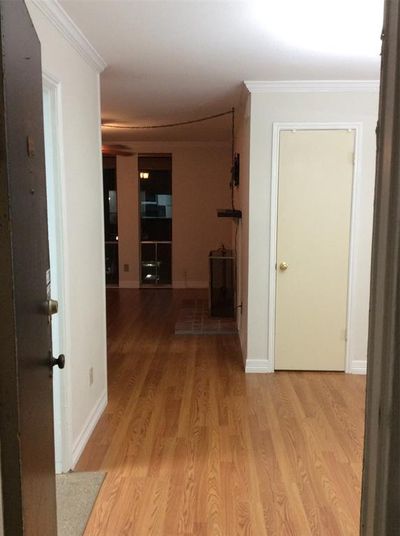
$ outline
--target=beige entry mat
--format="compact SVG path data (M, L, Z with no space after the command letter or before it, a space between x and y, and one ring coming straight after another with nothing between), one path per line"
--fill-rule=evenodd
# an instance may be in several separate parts
M82 536L94 505L96 499L106 474L102 472L72 472L64 474L56 475L57 508L58 528L58 536Z

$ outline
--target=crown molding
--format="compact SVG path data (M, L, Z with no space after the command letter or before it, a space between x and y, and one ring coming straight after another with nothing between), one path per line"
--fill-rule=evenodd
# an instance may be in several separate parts
M71 18L61 6L57 0L30 0L70 44L90 66L100 73L105 69L106 63L104 60L91 44Z
M305 80L293 81L290 80L286 81L244 81L244 84L250 93L307 93L330 92L338 93L341 92L361 92L374 93L379 91L379 80Z

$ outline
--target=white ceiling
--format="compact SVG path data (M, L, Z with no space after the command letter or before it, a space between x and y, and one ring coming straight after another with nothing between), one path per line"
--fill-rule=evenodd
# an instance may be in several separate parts
M157 124L190 119L219 112L238 105L243 80L346 80L377 79L379 75L379 41L382 23L382 0L251 0L241 1L165 0L161 1L145 0L60 0L62 6L109 65L101 77L103 119L139 125ZM230 125L228 117L193 126L155 130L125 131L104 129L104 139L109 140L214 140L229 139Z

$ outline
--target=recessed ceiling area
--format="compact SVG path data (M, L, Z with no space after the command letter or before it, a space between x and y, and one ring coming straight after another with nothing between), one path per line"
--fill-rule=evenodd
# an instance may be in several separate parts
M256 0L240 1L166 0L160 1L80 0L61 0L61 5L108 64L101 76L102 106L103 120L126 124L145 125L183 121L221 112L239 104L244 80L370 80L379 78L379 55L383 0ZM102 129L105 141L122 140L228 140L230 135L230 120L228 116L205 123L177 128L150 130L120 130Z

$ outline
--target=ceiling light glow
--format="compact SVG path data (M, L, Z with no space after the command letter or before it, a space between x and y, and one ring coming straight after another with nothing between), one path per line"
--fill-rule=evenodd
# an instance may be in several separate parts
M343 56L366 57L378 57L380 52L380 39L383 17L383 0L253 0L252 5L252 15L261 26L275 38L291 46L322 53Z

